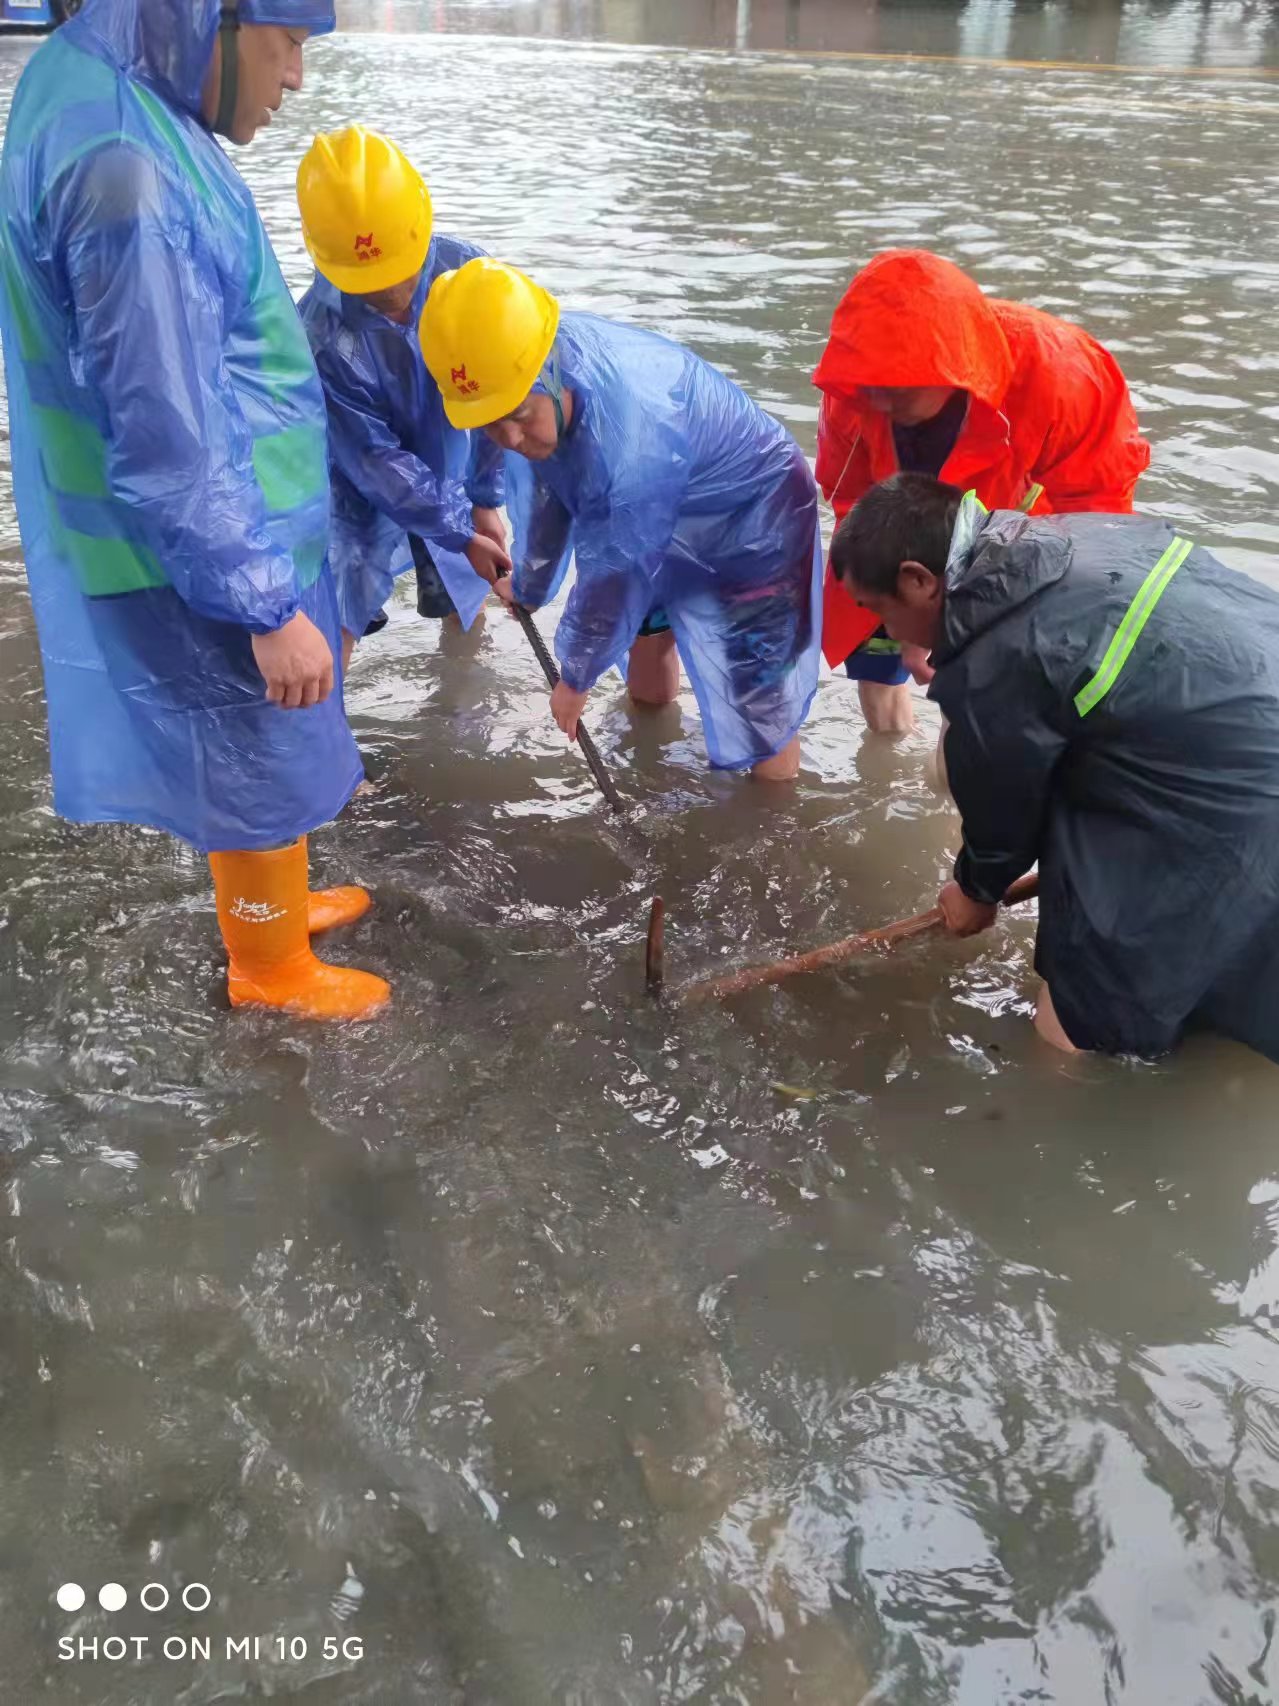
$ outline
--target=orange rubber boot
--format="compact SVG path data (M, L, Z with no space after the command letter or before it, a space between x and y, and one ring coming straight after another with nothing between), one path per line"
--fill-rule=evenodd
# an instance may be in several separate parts
M312 935L354 922L364 915L371 907L371 897L364 888L353 885L344 885L310 892L308 898L308 932Z
M390 998L389 984L368 972L325 964L312 953L309 940L309 901L305 839L280 850L211 853L219 923L229 955L228 992L232 1006L263 1005L319 1019L359 1019L373 1013Z
M309 892L308 913L308 930L312 935L355 922L371 908L372 898L364 888L354 885L344 885ZM301 837L303 848L307 847L307 837Z

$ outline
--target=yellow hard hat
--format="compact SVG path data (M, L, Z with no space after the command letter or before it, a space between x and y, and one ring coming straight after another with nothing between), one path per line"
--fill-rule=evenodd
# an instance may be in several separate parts
M318 271L344 293L365 294L391 287L416 275L424 264L431 239L433 218L430 196L425 183L399 148L385 136L357 125L315 137L297 172L297 193L306 247Z
M556 299L517 269L482 256L437 278L431 288L420 323L419 334L424 360L440 391L449 422L457 428L476 428L491 424L514 411L530 393L553 346L560 316Z

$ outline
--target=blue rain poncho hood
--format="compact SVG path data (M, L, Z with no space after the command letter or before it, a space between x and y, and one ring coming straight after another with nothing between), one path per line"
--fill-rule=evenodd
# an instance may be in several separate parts
M622 663L650 613L660 608L668 619L699 704L711 763L721 768L746 768L782 751L802 724L815 691L819 666L821 552L815 484L807 461L791 436L727 377L683 347L652 333L582 314L566 313L538 388L544 390L555 371L573 401L568 425L553 456L537 463L510 454L506 466L507 507L514 528L515 598L534 609L554 597L573 555L577 574L555 637L561 673L568 686L582 692Z
M1153 1056L1172 1047L1187 1027L1204 1023L1279 1058L1279 594L1224 565L1162 520L1140 516L984 514L969 500L958 518L947 568L943 626L930 693L948 719L944 750L949 784L962 818L963 840L954 875L969 897L992 902L1038 861L1041 905L1036 960L1067 1033L1078 1047Z
M0 168L0 320L10 412L15 499L44 666L56 810L75 821L123 821L171 831L205 852L276 846L336 815L357 784L361 768L337 690L319 706L286 712L268 704L252 641L304 613L339 653L337 607L327 560L329 506L323 397L304 333L249 191L202 119L199 99L219 19L214 0L92 0L27 62L9 113ZM294 0L245 0L243 21L330 28L331 8Z
M91 0L67 27L74 34L94 36L99 55L108 58L118 69L154 90L165 102L197 118L201 116L203 88L213 54L222 11L220 0ZM335 29L335 12L331 0L238 0L238 20L245 24L270 24L307 31L313 35L328 33Z

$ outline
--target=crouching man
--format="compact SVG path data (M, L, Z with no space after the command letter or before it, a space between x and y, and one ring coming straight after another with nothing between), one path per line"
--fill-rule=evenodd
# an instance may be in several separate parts
M832 569L859 604L877 614L895 640L929 649L936 672L929 691L949 721L943 747L950 788L962 817L963 846L940 900L952 933L966 937L989 927L1009 883L1039 862L1038 1030L1057 1047L1151 1056L1170 1050L1189 1026L1216 1028L1279 1061L1279 594L1227 567L1161 520L1127 515L1084 514L1033 518L1014 511L985 512L974 497L923 475L897 475L868 491L836 531Z

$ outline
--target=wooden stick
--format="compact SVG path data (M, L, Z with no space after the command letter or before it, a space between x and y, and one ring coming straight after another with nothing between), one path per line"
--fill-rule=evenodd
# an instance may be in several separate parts
M661 994L664 981L664 901L658 896L652 900L646 947L646 988L650 995L657 996Z
M831 943L823 947L777 961L748 967L713 978L688 983L676 992L677 1000L691 1002L733 995L757 987L779 983L792 976L822 970L845 962L863 953L892 950L898 944L935 931L944 925L944 916L939 906L926 912ZM1031 872L1017 880L1006 893L1002 905L1009 906L1032 898L1038 893L1038 873Z

